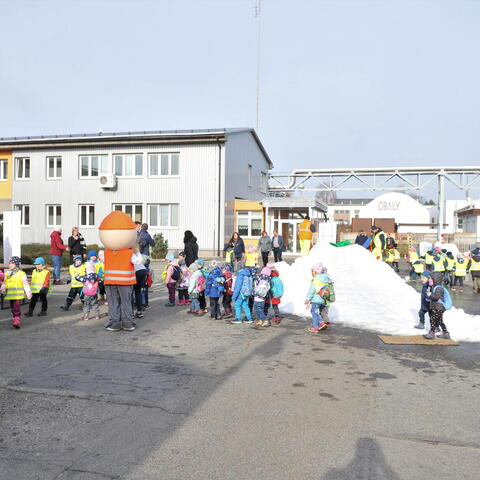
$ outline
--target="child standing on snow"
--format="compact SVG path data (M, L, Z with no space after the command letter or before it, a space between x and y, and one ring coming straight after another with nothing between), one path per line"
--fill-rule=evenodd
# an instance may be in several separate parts
M205 279L199 266L195 261L189 266L190 273L190 277L189 284L188 293L191 299L190 309L188 313L199 315L204 315L204 313L200 307L199 297L200 293L202 293L205 286Z
M180 256L180 257L178 262L181 270L181 280L177 283L178 297L178 305L188 305L190 302L188 291L189 284L190 280L190 276L191 274L189 269L185 263L185 259Z
M322 273L324 269L323 265L319 263L313 266L311 270L312 279L305 303L305 305L311 306L312 322L312 326L308 331L312 333L317 333L321 330L327 327L327 323L321 318L322 311L327 307L326 302L321 293L321 290L332 281L326 273Z
M271 269L271 276L270 289L269 293L266 298L265 303L265 314L268 315L268 311L271 305L274 312L274 316L272 319L273 324L279 324L281 320L280 315L279 309L278 305L280 304L283 293L283 283L279 276L278 272L274 265L268 265Z
M421 301L421 305L420 309L418 313L419 317L419 323L414 328L421 329L425 329L425 314L430 312L430 304L429 293L431 293L432 285L431 272L425 271L420 274L420 280L422 284Z
M242 311L245 312L245 316L246 318L245 323L252 323L251 311L249 307L249 299L253 292L253 281L251 271L250 269L245 267L238 272L235 282L232 298L235 305L235 319L229 322L233 324L242 324Z
M47 295L51 290L51 275L49 271L46 267L46 263L43 257L37 257L34 262L36 269L32 272L31 285L32 297L29 303L29 308L26 314L27 317L32 317L37 301L41 300L41 310L38 316L45 316L47 313L48 304L47 299Z
M164 305L167 307L175 307L175 296L176 286L177 282L181 279L181 271L177 261L173 253L168 253L165 259L167 263L166 275L165 280L165 284L168 290L169 297L168 302Z
M220 309L219 300L223 294L224 290L224 278L217 261L213 260L210 264L210 272L206 280L205 296L206 295L210 297L210 314L211 318L217 319L221 319L222 317Z
M430 331L423 337L427 339L435 339L435 331L439 326L443 332L437 338L450 339L450 336L446 326L443 321L443 315L446 309L447 298L449 298L449 294L446 288L442 286L444 276L442 272L433 272L432 275L433 288L431 292L426 292L430 299Z
M223 301L222 300L224 311L224 318L229 318L233 317L231 304L233 292L233 277L231 271L232 267L230 263L227 263L222 266L222 272L224 280L224 284Z
M271 286L271 269L268 267L263 267L259 274L254 277L254 307L255 315L257 319L254 323L254 327L268 327L271 325L267 315L265 312L265 301L269 293Z
M83 277L86 273L86 266L83 262L83 258L79 255L78 255L73 258L74 264L69 266L70 278L70 290L66 299L65 305L60 307L62 309L66 311L70 308L77 295L80 295L82 291L83 285L80 281L75 278L78 276Z
M21 326L21 312L20 308L22 301L25 297L31 300L32 294L25 272L20 269L21 259L17 256L13 256L10 260L8 266L8 270L5 277L5 281L2 285L2 292L5 292L5 300L10 300L10 304L12 316L12 327L19 329Z

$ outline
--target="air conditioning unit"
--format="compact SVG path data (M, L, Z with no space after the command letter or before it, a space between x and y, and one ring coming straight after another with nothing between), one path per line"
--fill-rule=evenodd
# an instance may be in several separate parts
M106 189L111 189L116 188L117 184L117 179L115 175L116 174L105 174L100 176L99 180L99 184L101 188Z

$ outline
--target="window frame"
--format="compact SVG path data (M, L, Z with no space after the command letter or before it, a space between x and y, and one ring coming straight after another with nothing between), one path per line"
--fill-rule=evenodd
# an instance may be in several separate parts
M179 229L180 221L180 208L179 203L147 203L147 209L148 225L153 229ZM151 220L151 207L157 207L157 218L159 219L161 218L160 211L160 206L168 206L168 225L162 225L160 224L154 225ZM177 225L172 225L172 207L177 206Z
M79 204L78 207L78 224L80 228L95 228L95 204ZM93 209L93 223L92 225L88 224L82 224L82 208L84 207L92 207ZM88 223L89 216L89 212L87 209L86 213L86 217Z
M138 152L136 153L116 153L112 154L112 172L119 178L133 178L135 179L144 178L145 174L144 173L144 152ZM125 171L125 159L127 156L131 156L134 158L133 169L135 172L136 168L136 156L140 156L142 160L142 173L139 175L133 174L135 175L127 175L123 174ZM122 174L117 174L116 167L116 157L123 157L122 163Z
M21 213L21 224L20 222L21 227L30 227L30 204L15 204L14 206L14 210L22 212ZM29 220L28 224L24 224L25 216L25 209L28 208L28 220Z
M14 160L14 176L15 180L20 181L29 181L31 177L31 158L28 156L24 157L15 157ZM28 160L29 166L29 176L27 177L23 176L19 178L18 171L18 165L21 160L23 164L23 172L25 172L25 161ZM8 172L7 174L7 181L8 179Z
M180 178L180 152L151 152L147 154L147 174L148 178ZM160 173L161 171L161 157L164 155L168 156L168 173L164 175ZM158 174L152 174L151 171L152 159L150 158L154 155L158 156L158 161L157 168ZM174 174L171 173L172 170L173 156L177 156L178 160L177 169L178 173Z
M268 176L267 172L263 171L261 171L260 190L261 193L266 194L267 194L268 188Z
M62 204L47 204L45 205L46 209L46 227L49 228L53 228L62 226ZM60 222L57 224L52 224L54 225L49 224L49 208L51 207L55 207L56 209L60 208L60 214L59 216L57 210L54 215L55 217L55 221L56 223L57 217L60 217Z
M49 180L60 180L62 179L63 169L63 163L62 156L46 156L46 179ZM49 176L49 162L51 159L55 160L55 164L54 168L56 176L52 177ZM60 160L60 168L61 174L60 176L56 175L58 174L58 160Z
M4 158L1 158L0 161L0 181L8 181L8 159ZM5 179L4 176L4 171L6 174Z
M248 187L251 188L253 183L253 168L251 164L248 164Z
M133 213L133 217L131 217L133 221L137 221L143 222L144 212L144 207L143 203L113 203L112 206L112 211L118 210L116 207L119 206L121 207L120 211L129 215L126 211L125 212L127 206L132 206ZM141 212L140 219L136 220L135 215L136 217L136 209L137 207L141 207Z
M237 231L240 236L250 238L259 238L263 229L263 217L262 212L254 210L247 211L236 211L237 217L236 221ZM247 218L248 232L246 235L240 233L240 229L239 222L240 218ZM260 235L252 235L252 220L260 220L261 224L260 229Z
M99 154L78 154L79 179L83 180L87 180L98 179L103 175L108 175L112 170L111 166L111 162L108 154L103 153ZM92 170L92 157L99 157L99 166L98 175L94 176L91 174ZM89 175L82 175L82 157L88 157L88 167ZM101 171L101 157L106 157L107 164L106 167L106 172Z

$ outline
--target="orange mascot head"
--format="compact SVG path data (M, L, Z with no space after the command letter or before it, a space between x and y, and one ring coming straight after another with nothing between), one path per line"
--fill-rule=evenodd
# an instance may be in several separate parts
M137 236L136 225L132 219L126 214L120 211L113 211L104 218L99 227L100 233L100 239L105 247L112 250L119 250L131 248L134 246Z

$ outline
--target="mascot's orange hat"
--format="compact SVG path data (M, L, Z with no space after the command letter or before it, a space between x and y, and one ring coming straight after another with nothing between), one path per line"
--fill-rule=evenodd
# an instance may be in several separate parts
M100 230L131 230L136 228L135 222L126 214L120 211L113 211L104 218L99 227Z

